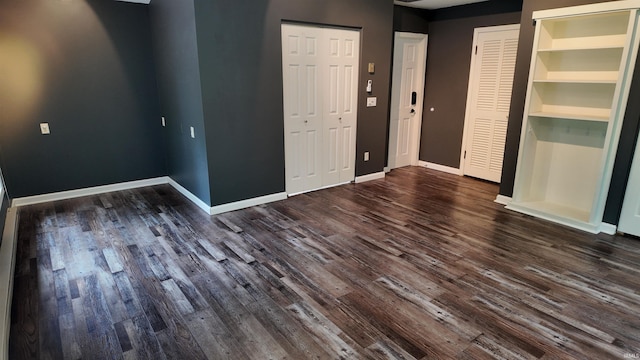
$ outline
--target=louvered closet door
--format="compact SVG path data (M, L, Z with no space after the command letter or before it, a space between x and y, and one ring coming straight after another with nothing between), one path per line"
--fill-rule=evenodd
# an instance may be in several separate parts
M471 107L467 112L466 124L467 132L466 147L464 157L464 174L500 183L502 169L508 119L516 59L519 30L502 30L494 31L481 29L476 35L476 50L469 96L471 96Z

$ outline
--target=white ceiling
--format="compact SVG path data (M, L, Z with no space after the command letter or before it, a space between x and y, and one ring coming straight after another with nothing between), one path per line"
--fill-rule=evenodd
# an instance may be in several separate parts
M488 0L422 0L414 1L409 3L395 0L394 3L398 5L428 9L435 9L467 4L480 2ZM119 1L123 1L127 2L149 4L151 0L116 0Z
M449 7L466 4L482 2L488 0L421 0L409 2L404 2L395 0L393 4L411 7L421 8L428 9L436 9Z

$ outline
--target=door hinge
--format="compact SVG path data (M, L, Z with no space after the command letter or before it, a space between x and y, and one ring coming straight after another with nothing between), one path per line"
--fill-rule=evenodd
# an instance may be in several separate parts
M477 55L478 51L478 47L476 44L475 51L475 55Z
M466 158L467 151L465 149L463 157L465 160Z

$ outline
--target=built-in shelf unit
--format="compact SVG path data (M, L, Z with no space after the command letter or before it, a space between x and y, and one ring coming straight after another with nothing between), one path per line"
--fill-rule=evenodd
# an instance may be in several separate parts
M536 27L513 196L507 208L595 233L602 231L602 219L632 75L638 48L637 24L640 1L626 0L533 12Z

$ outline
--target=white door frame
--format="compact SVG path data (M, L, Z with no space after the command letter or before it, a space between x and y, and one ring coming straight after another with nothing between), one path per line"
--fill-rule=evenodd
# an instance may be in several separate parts
M618 230L624 233L636 236L640 236L640 227L638 224L638 212L640 201L640 185L637 180L640 179L640 138L636 141L636 145L631 168L627 184L620 216L618 223Z
M470 96L477 76L479 75L474 71L478 57L478 56L473 55L471 59L469 80L466 103L465 112L463 136L460 154L460 175L464 175L465 159L465 150L467 147L467 142L471 137L470 135L471 129L469 129L469 119L473 111L472 106L473 96ZM475 28L472 47L472 54L474 54L476 46L478 46L478 38L480 33L500 31L520 30L520 24L513 24L509 25L504 25L483 27Z
M419 51L422 58L420 62L421 64L417 75L418 79L418 88L422 89L421 94L423 96L418 96L416 104L416 112L414 116L413 129L411 129L411 165L417 166L419 162L420 141L422 126L423 109L427 53L428 35L419 33L401 32L394 32L394 52L393 57L396 58L396 49L395 44L397 44L399 39L411 39L420 41L419 46ZM392 69L392 100L395 93L398 92L398 99L401 88L402 73L400 71L399 80L396 71L396 66L402 67L402 62L399 64L394 63ZM395 154L392 155L391 140L393 136L397 137L397 133L392 135L390 127L388 142L388 164L387 169L391 169L395 168ZM398 114L400 106L399 102L395 103L392 102L391 105L389 122L391 122L394 113Z

